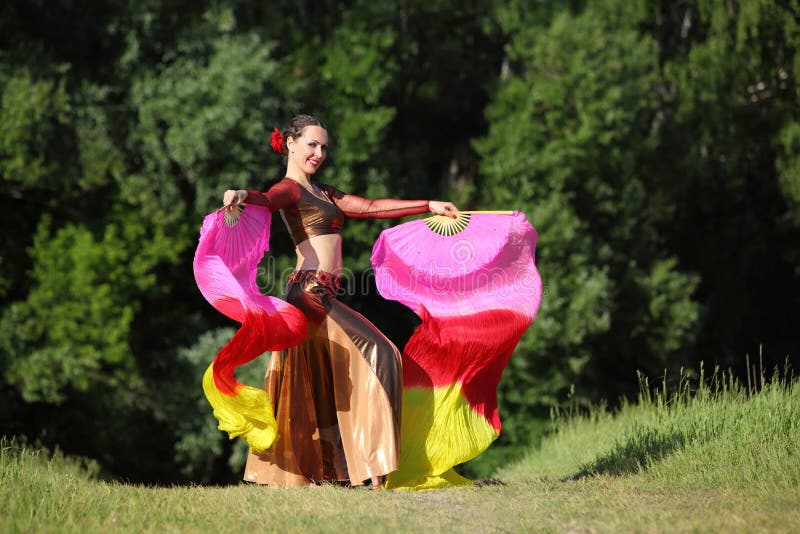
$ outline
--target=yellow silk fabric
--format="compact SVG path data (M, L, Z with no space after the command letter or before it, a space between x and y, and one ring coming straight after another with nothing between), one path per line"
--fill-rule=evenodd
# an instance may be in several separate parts
M473 410L462 393L460 383L454 383L448 386L431 388L406 388L403 393L403 408L401 434L401 451L398 470L390 474L386 482L386 488L412 491L446 487L469 486L472 482L456 473L451 467L467 461L482 453L499 435L485 418Z
M269 448L275 440L277 431L277 426L267 393L261 389L240 384L237 388L234 396L224 394L217 389L213 375L213 362L205 372L203 379L203 388L206 396L213 409L214 416L219 420L219 429L228 432L230 440L240 436L246 440L252 450L260 452Z

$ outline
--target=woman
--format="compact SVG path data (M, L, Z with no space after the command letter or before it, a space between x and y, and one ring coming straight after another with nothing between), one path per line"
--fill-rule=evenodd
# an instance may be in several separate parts
M266 206L271 212L280 211L296 247L297 261L296 270L289 278L285 299L303 311L309 322L308 336L299 346L272 354L264 385L272 402L279 432L274 445L260 455L250 453L245 471L244 480L276 486L295 486L327 481L349 481L354 485L370 479L374 488L380 488L384 476L397 468L402 387L400 354L396 347L373 325L358 313L336 300L342 266L340 232L346 216L361 218L391 218L426 213L455 216L457 210L453 203L421 200L367 199L345 193L310 179L326 159L328 138L325 125L312 115L298 115L291 120L277 148L286 156L286 177L266 191L227 190L222 200L229 210L242 203Z

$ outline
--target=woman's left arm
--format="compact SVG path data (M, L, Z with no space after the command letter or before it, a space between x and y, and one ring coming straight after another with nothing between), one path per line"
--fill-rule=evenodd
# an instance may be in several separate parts
M348 216L358 218L394 218L431 212L438 215L446 215L455 218L459 210L450 202L419 200L381 199L368 199L356 195L344 193L329 185L323 185L324 190L338 207Z

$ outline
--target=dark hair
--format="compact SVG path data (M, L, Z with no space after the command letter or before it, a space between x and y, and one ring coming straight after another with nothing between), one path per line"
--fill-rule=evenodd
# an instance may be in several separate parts
M328 129L323 122L315 116L303 114L300 114L293 117L289 122L287 126L282 133L283 137L283 151L284 159L288 158L288 149L287 142L289 137L291 137L295 140L303 135L304 131L307 126L318 126L326 130Z

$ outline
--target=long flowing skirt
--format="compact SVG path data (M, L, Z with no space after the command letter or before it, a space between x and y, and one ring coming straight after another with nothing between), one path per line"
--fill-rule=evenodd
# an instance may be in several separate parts
M288 350L272 353L264 384L275 414L278 428L275 444L261 454L249 453L243 480L280 487L296 486L323 481L347 481L356 486L373 476L385 475L395 470L399 451L402 392L401 356L398 350L379 330L360 314L335 299L336 286L325 272L301 271L291 277L285 299L302 310L309 320L309 332L303 343Z

